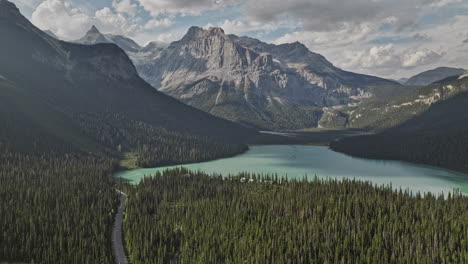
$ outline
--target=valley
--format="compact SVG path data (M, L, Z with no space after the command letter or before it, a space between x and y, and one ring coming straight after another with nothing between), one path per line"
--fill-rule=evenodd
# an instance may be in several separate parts
M226 31L220 25L192 26L202 3L183 2L192 10L170 14L174 7L158 8L158 13L139 0L115 0L107 7L88 14L81 13L95 2L75 8L65 0L39 0L33 13L25 11L24 1L0 0L0 189L0 263L76 264L153 263L468 263L468 72L460 67L429 68L446 54L425 50L398 59L392 45L371 49L369 56L345 51L342 58L331 56L337 64L313 50L328 41L315 36L304 42L275 39L259 33L243 36L225 21ZM385 73L380 61L372 67L373 60L380 56L384 63L401 64L401 78L384 78L357 72ZM158 35L159 27L178 27L170 42L158 41L170 35ZM217 7L209 11L222 16L230 4L215 0ZM61 16L43 15L46 9L67 13ZM344 63L345 58L354 62L361 58L361 68ZM128 28L123 20L138 24L149 18L148 23ZM435 60L420 73L414 73L429 60ZM185 22L172 24L169 19L184 17ZM381 25L379 31L397 21L386 19L388 25ZM287 38L300 36L291 31ZM417 41L431 38L420 35Z

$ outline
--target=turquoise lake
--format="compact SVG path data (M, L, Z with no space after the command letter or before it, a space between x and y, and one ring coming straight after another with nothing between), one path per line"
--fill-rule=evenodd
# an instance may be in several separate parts
M248 172L276 174L290 178L302 178L306 175L310 180L315 176L321 178L334 178L338 179L347 178L369 181L378 185L386 185L391 184L395 188L409 189L414 192L419 192L445 193L452 192L454 188L460 189L463 193L468 194L468 175L444 169L397 161L372 160L352 157L347 155L335 152L326 147L291 145L272 145L268 146L251 146L248 152L234 157L199 163L166 167L130 170L114 173L115 177L124 178L136 184L145 176L150 176L170 168L183 167L193 170L199 170L210 174L215 173L224 175L235 174L239 172Z

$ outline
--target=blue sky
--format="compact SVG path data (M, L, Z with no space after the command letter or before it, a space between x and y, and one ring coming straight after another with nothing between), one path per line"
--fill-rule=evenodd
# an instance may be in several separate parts
M121 34L133 38L142 45L153 40L169 42L180 39L191 25L204 27L215 26L221 27L228 33L251 36L267 42L280 43L300 41L313 51L323 55L336 65L347 70L391 78L407 77L418 72L440 66L447 66L468 68L468 0L291 0L287 1L281 0L13 0L24 14L37 26L42 29L48 29L64 40L74 40L80 38L92 25L96 25L103 33Z

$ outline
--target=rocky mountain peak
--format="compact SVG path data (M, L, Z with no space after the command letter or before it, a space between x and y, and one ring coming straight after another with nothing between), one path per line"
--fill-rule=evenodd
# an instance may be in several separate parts
M168 47L153 55L150 60L141 60L133 58L141 76L156 88L191 105L220 117L270 129L277 128L298 128L316 126L323 113L322 107L339 106L359 102L362 94L373 95L366 92L368 86L378 83L388 84L388 81L374 77L345 72L335 67L321 55L310 51L305 45L299 42L279 45L271 44L249 37L240 37L233 35L226 35L223 29L215 27L205 29L198 27L191 27L182 39L171 43ZM288 124L279 124L279 120L288 120Z
M210 28L206 30L202 28L194 26L188 30L187 34L183 37L181 41L185 42L194 40L196 39L209 37L209 38L213 37L217 37L225 39L229 39L228 38L223 29L218 27L210 27Z
M210 35L214 35L225 36L225 33L223 29L218 27L210 27L208 30L208 31Z
M89 45L101 43L108 43L112 42L110 40L106 38L106 36L101 33L96 26L93 25L82 38L76 41L78 43Z
M201 35L204 31L202 28L195 26L191 26L188 31L184 37L183 36L182 40L187 40L196 38Z
M308 48L303 44L297 41L293 43L279 44L278 47L281 51L282 50L292 53L299 54L304 53L302 54L310 52Z
M87 34L101 34L97 27L94 25L88 30Z

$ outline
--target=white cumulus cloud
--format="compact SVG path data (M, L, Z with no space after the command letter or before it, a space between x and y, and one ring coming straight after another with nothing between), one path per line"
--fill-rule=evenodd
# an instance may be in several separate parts
M452 4L461 3L464 1L462 0L435 0L429 5L432 7L441 7Z
M422 50L418 50L406 53L403 57L402 60L402 65L400 66L404 67L409 68L436 62L442 57L442 55L428 49L424 49Z
M65 0L45 0L36 8L32 15L31 21L38 27L44 30L50 30L60 38L66 40L75 40L83 36L92 25L96 25L102 32L127 35L132 35L137 33L143 29L139 24L128 18L122 13L114 12L110 7L105 7L97 11L93 14L88 14L85 11L75 7L69 2Z
M300 31L288 33L277 39L274 42L278 44L287 43L292 43L296 41L300 41L310 47L314 47L319 46L323 48L326 47L340 47L344 46L361 41L366 40L370 34L375 33L378 29L378 25L368 24L364 24L356 25L346 24L339 28L335 30L325 31Z
M141 26L132 22L132 21L128 20L125 16L120 13L114 13L110 8L106 7L95 12L95 15L93 19L94 23L98 28L104 32L110 32L115 34L132 35L141 30Z
M341 66L348 68L368 68L366 69L377 68L394 67L400 65L400 58L393 44L386 44L388 45L374 46L366 50L350 51L345 51L343 59Z
M160 19L152 19L147 22L144 26L145 29L150 30L165 28L167 28L173 25L174 23L173 21L168 18L164 18Z
M112 3L112 5L118 13L126 13L132 16L134 16L136 13L138 8L136 4L131 2L133 1L131 0L113 0Z
M31 20L36 26L42 29L49 29L57 35L65 39L72 39L80 34L85 30L91 26L91 18L86 13L79 9L73 7L70 3L63 0L45 0L33 12Z
M248 32L259 31L269 32L275 30L279 27L280 23L261 23L253 21L249 21L231 20L227 19L222 22L217 24L207 24L204 28L214 27L219 27L223 29L227 34L231 34L240 35Z

